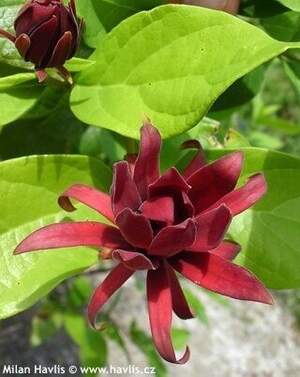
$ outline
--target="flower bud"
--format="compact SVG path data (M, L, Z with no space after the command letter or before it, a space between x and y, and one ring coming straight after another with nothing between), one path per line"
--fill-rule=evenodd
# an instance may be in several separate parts
M17 49L24 60L32 62L35 66L39 80L42 81L46 78L45 68L50 67L57 68L64 78L68 78L68 72L63 67L64 63L74 55L79 43L80 32L82 24L76 16L76 9L74 0L71 0L67 6L64 5L62 0L28 0L20 10L14 23L14 26L16 35L14 36L9 33L2 31L1 34L14 42Z

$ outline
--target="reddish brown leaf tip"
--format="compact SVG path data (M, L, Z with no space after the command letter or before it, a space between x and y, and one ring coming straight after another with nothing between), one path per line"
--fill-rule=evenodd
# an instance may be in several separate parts
M17 37L15 41L15 45L20 54L23 58L26 58L26 55L30 47L31 43L30 38L25 34L21 34L21 35Z
M43 83L47 78L48 76L47 72L43 69L39 69L35 71L36 75L37 78L39 83Z

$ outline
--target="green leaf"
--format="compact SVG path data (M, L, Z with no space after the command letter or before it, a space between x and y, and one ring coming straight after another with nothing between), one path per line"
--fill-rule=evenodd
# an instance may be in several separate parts
M79 72L83 71L88 68L92 66L95 62L94 61L76 57L71 58L73 59L67 61L64 66L70 71L73 72Z
M0 137L0 155L2 159L7 159L26 155L41 154L78 153L81 137L85 130L85 125L76 118L70 110L69 105L69 90L61 87L55 87L47 86L42 93L37 101L32 108L15 121L6 125L2 130Z
M243 135L234 129L229 129L226 135L224 140L224 144L225 148L235 148L246 147L250 147L250 144L247 138Z
M134 344L144 353L148 360L150 366L155 368L157 375L161 377L167 377L167 369L166 367L157 353L154 347L152 340L148 335L144 333L144 331L137 327L137 323L133 322L130 328L130 337Z
M224 110L233 109L233 110L242 105L248 102L254 98L259 92L263 84L266 70L266 65L262 65L257 68L253 71L249 73L244 77L235 82L232 86L221 95L212 107L211 112L224 111Z
M44 87L38 84L32 73L22 73L0 78L0 98L1 108L0 127L17 119L32 107L36 102L39 96L43 93Z
M299 229L300 223L299 219L300 205L300 160L292 156L277 152L254 148L242 148L245 155L245 165L242 177L242 182L251 175L263 171L268 184L268 193L255 207L243 213L235 218L229 230L231 237L242 245L242 252L236 261L248 268L258 276L269 288L279 289L300 288L300 234ZM208 153L210 159L214 159L225 153L215 150Z
M245 0L241 2L241 5L239 13L247 17L260 18L270 17L287 11L287 8L278 2L276 2L281 0L246 0ZM271 1L272 4L270 6L270 1Z
M298 135L300 132L300 125L296 123L294 123L285 119L279 118L275 116L262 115L262 116L257 117L256 122L260 124L279 131L286 135Z
M57 204L57 196L72 184L79 182L95 186L107 191L111 181L111 171L98 160L81 156L47 156L27 157L0 163L0 192L2 196L0 203L0 233L1 237L0 246L0 318L5 318L24 310L32 305L66 278L79 272L89 267L97 262L97 251L85 248L56 250L38 253L29 253L25 255L13 256L13 250L20 241L31 232L47 224L60 221L64 219L97 219L101 221L101 216L83 206L71 216L62 211Z
M298 41L300 38L300 14L292 11L288 11L281 14L266 18L261 20L261 24L268 33L270 35L274 38L284 41Z
M296 90L300 97L300 60L299 62L291 61L286 61L288 62L284 62L284 68L286 73Z
M35 79L35 77L34 73L19 73L19 74L8 76L0 78L0 89L1 91L9 89L14 86L22 84L28 81L31 81Z
M80 276L73 280L71 284L68 287L67 302L67 306L70 308L74 308L77 310L81 309L82 307L86 306L88 301L91 296L93 290L91 284L91 283L86 277Z
M138 138L140 125L146 114L158 126L164 137L169 137L180 133L196 125L202 118L217 98L236 80L271 58L280 54L290 47L298 47L298 44L287 44L274 40L259 29L228 14L199 7L166 5L147 12L141 12L124 21L101 41L91 59L97 62L93 66L80 74L71 97L73 111L78 118L87 123L110 129L127 136Z
M300 5L299 0L275 0L277 1L284 5L285 6L295 11L296 11L300 12Z
M80 143L80 153L86 155L97 157L105 158L109 163L113 163L119 160L123 159L126 154L126 150L112 132L107 130L96 127L90 126L84 133L81 138Z
M166 3L166 0L77 0L76 2L79 14L85 20L84 41L91 47L96 47L101 37L102 37L109 31L123 20L128 17L140 11L150 9L156 6Z
M258 131L252 131L249 136L249 140L251 145L255 147L273 149L281 149L283 146L283 141L278 137L271 135L268 134L264 132L260 131L256 130Z

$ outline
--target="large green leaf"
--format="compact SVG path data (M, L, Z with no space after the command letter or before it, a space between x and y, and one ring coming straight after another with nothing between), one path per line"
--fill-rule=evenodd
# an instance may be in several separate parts
M67 277L81 271L97 262L97 251L82 248L74 249L67 249L38 253L31 253L19 256L13 256L13 251L17 244L21 240L32 231L44 225L68 218L77 219L99 219L98 215L84 207L80 207L72 216L67 215L57 206L57 196L70 185L77 182L94 185L106 191L111 181L111 172L98 160L80 156L43 156L23 158L0 163L0 210L1 214L0 229L0 318L8 317L29 307Z
M42 94L44 87L37 84L36 80L33 73L21 73L0 78L0 100L1 108L0 127L17 119L32 107L36 102L39 96Z
M85 21L84 40L91 47L96 47L99 40L102 37L109 31L124 19L140 11L150 9L156 6L166 3L166 0L77 0L76 2L79 14Z
M263 171L268 183L268 194L255 207L236 217L230 228L230 235L242 245L242 253L237 261L252 270L269 288L279 289L300 288L300 220L299 216L300 210L300 159L282 153L253 148L243 148L246 158L243 179L252 174ZM225 152L221 151L211 151L208 158L215 159Z
M175 135L196 125L214 102L233 82L264 62L283 52L290 46L299 46L292 43L286 44L273 39L259 29L230 15L212 10L199 7L167 5L145 12L141 12L124 21L102 40L92 57L96 62L92 67L81 73L72 94L72 108L77 117L84 122L110 129L124 135L137 138L139 134L139 127L144 117L148 116L160 129L164 137Z

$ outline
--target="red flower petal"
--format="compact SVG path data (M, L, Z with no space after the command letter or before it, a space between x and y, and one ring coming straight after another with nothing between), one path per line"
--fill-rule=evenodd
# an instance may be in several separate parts
M20 10L15 21L14 25L16 32L17 36L24 33L29 34L35 28L51 18L54 13L56 9L55 7L36 7L31 4L25 4Z
M168 270L170 289L171 287L172 302L172 306L174 311L178 317L185 320L188 319L194 318L194 316L187 302L182 289L180 285L179 281L172 267L167 264L166 263L167 272Z
M76 7L75 0L70 0L69 4L69 8L70 8L72 12L74 17L76 18L77 16L77 12Z
M240 175L243 163L243 154L240 152L236 152L225 156L209 165L205 166L189 177L187 181L192 187L188 194L195 207L196 214L208 208L225 195L232 191L236 185L237 182Z
M63 35L58 41L55 47L51 57L48 63L46 64L50 67L57 67L62 66L69 57L70 56L73 49L74 42L73 40L73 36L71 32L72 31L66 31Z
M223 203L229 208L233 216L237 215L252 206L264 196L267 191L267 184L265 179L262 174L258 174L251 177L245 185L240 188L233 191L226 195L213 205L211 208L213 208Z
M102 307L115 292L133 275L134 271L127 268L122 264L120 263L108 274L104 280L96 289L89 303L88 308L88 319L91 325L96 329L96 322L97 316Z
M137 186L142 199L143 200L147 199L148 191L148 186L153 182L159 177L159 157L161 145L161 138L158 130L149 123L145 123L141 130L141 136L140 149L138 157L135 163L134 176L134 180Z
M164 196L160 197L155 197L144 202L139 209L142 213L146 217L151 220L165 222L168 224L172 224L174 221L174 201L172 197L168 196Z
M129 245L124 240L120 232L117 228L112 227L96 222L75 222L73 223L59 223L46 226L34 232L23 240L17 247L14 252L14 254L19 254L31 251L44 250L68 247L85 246L100 248L100 247L117 248L125 248Z
M224 237L232 219L231 212L225 205L221 205L221 206L217 208L207 212L201 214L195 219L196 227L197 225L196 239L193 245L187 249L190 251L205 251L210 250L216 248L220 244Z
M27 34L20 34L15 40L15 46L17 49L20 55L25 59L28 51L30 47L31 43L31 41Z
M268 304L272 304L273 300L270 294L259 280L247 270L214 254L204 252L202 253L185 253L173 258L170 262L173 267L180 273L188 279L200 286L209 290L223 295L242 300L246 300L260 302Z
M37 68L43 67L47 65L48 61L44 61L44 59L47 59L47 53L51 45L53 39L57 30L58 21L56 16L53 15L48 21L43 22L40 26L33 30L32 34L29 35L31 43L31 45L28 51L26 56L26 60L33 61Z
M137 154L127 154L124 159L128 162L131 174L133 176L134 173L134 169L137 158Z
M192 219L188 219L185 221L177 225L172 226L168 226L164 228L156 235L151 244L149 249L149 253L153 255L158 255L166 257L169 257L187 248L193 244L195 240L196 232L196 225Z
M72 35L72 44L69 55L68 54L67 59L70 59L75 53L77 48L80 41L81 32L83 20L81 19L77 19L76 14L73 10L69 3L69 7L60 6L59 10L56 14L60 16L60 30L61 34L63 34L68 31L70 31Z
M122 250L118 249L113 251L112 255L115 260L120 262L126 267L132 270L153 270L157 268L157 264L154 263L148 258L144 255L138 252Z
M69 7L61 6L59 7L58 7L55 14L60 17L60 30L61 34L65 34L64 33L69 30L73 32L71 33L74 34L74 37L77 38L78 31L78 27L76 19L74 19L74 16L72 12Z
M150 197L154 197L154 196L168 193L170 194L175 193L179 191L188 192L191 188L183 177L179 173L176 168L173 167L168 170L153 183L149 187L149 193Z
M201 168L206 165L206 159L201 144L196 140L189 140L182 144L182 148L184 149L188 149L192 148L194 149L198 149L198 151L196 155L189 164L186 168L183 174L184 178L187 179L197 171Z
M70 198L77 200L82 203L97 211L111 221L114 222L114 216L112 212L111 205L111 199L109 195L93 188L85 185L79 184L75 184L69 188L59 197L58 202L61 207L65 210L69 212L76 210L71 201Z
M241 250L241 249L240 245L231 241L223 241L218 247L212 250L210 250L210 253L213 253L224 259L231 260L231 261L234 260Z
M137 210L141 204L141 199L136 186L131 175L130 170L129 164L125 161L121 161L114 165L114 169L113 182L111 190L112 205L112 209L115 217L125 208L129 208L133 210Z
M116 223L120 230L123 236L128 242L130 244L136 247L146 249L150 244L153 238L153 232L149 220L143 215L134 213L131 209L127 208L120 212L116 219Z
M183 356L177 361L172 342L170 332L171 332L172 316L172 303L171 288L170 290L168 275L165 267L161 267L158 269L149 271L147 275L147 293L149 317L150 321L152 336L156 347L160 355L168 362L179 364L183 364L187 362L190 355L188 346Z
M175 218L176 222L184 221L182 219L190 218L194 217L195 211L193 204L189 198L188 194L184 192L180 192L179 196L177 197L176 198L176 205Z

